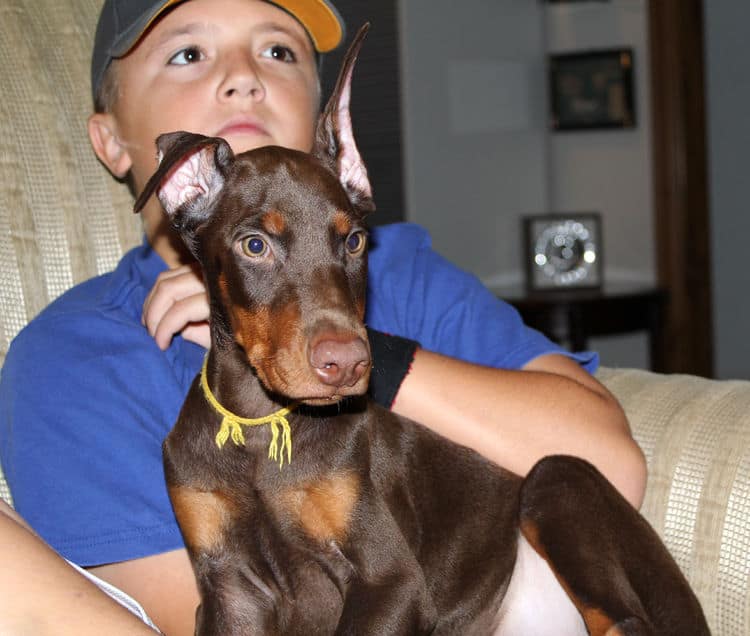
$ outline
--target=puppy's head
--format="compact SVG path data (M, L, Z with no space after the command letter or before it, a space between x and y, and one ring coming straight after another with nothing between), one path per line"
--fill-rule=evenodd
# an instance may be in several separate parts
M137 212L155 192L172 223L196 259L201 263L210 299L213 346L240 346L258 376L271 392L317 405L366 391L370 368L370 355L364 326L367 236L364 217L375 208L366 170L354 141L348 107L353 66L367 28L361 29L347 54L335 89L319 120L312 154L271 146L235 155L224 140L183 132L164 134L156 140L161 163L134 205Z

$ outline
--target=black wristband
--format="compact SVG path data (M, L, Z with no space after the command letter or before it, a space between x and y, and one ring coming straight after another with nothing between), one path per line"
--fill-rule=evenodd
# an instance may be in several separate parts
M405 338L384 333L367 327L367 331L371 351L372 365L369 387L369 395L374 401L383 406L390 408L403 381L410 369L416 351L420 346L418 342Z

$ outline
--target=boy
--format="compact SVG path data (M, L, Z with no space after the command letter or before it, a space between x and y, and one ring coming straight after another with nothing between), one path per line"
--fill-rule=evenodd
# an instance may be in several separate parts
M115 273L79 286L51 305L19 336L9 353L0 386L3 414L4 455L2 459L19 510L52 547L133 595L166 634L192 633L197 594L190 566L164 489L160 446L203 359L208 311L201 281L166 223L156 198L143 211L146 243L126 256ZM571 357L520 323L514 311L432 252L426 235L414 226L403 225L373 230L368 324L421 342L392 408L522 475L543 455L563 452L586 457L599 468L636 506L645 484L644 463L615 399L578 364L596 365L590 356ZM320 99L316 56L339 44L344 29L331 3L320 0L185 0L181 2L106 1L101 15L92 62L92 80L98 109L88 123L95 154L117 178L128 178L137 193L156 167L154 139L161 133L179 129L225 137L236 153L270 143L309 151ZM32 371L35 376L33 395L27 383Z

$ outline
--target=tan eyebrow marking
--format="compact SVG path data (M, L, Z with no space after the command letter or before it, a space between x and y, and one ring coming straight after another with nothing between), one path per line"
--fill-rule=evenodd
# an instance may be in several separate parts
M351 220L347 214L341 211L337 211L333 216L332 223L335 229L340 235L344 236L348 234L351 230L352 226Z
M261 223L265 231L273 235L281 235L286 229L286 222L283 215L275 209L264 214L261 219Z

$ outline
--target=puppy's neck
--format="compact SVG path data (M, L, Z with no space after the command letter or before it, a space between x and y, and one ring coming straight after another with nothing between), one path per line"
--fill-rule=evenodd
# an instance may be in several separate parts
M290 405L291 401L279 396L272 396L264 387L247 361L243 350L235 343L218 342L213 338L207 365L206 378L209 386L217 401L226 409L243 418L256 418L263 417L283 407Z

